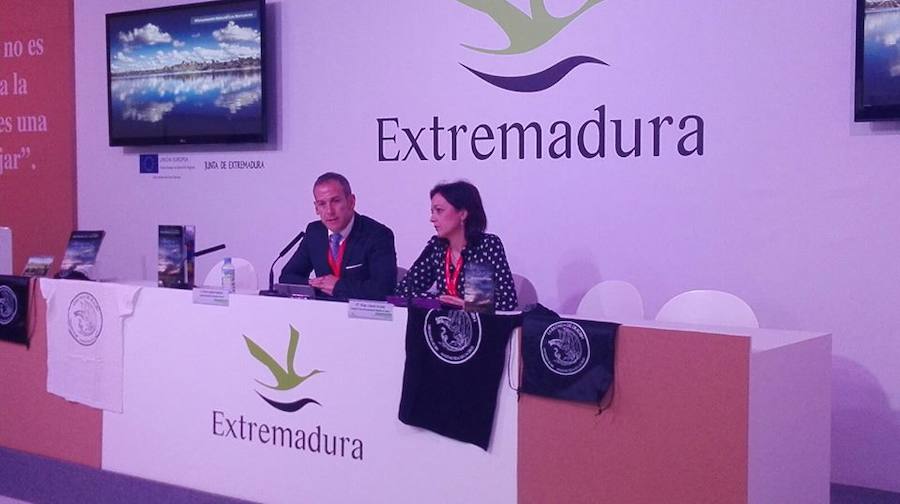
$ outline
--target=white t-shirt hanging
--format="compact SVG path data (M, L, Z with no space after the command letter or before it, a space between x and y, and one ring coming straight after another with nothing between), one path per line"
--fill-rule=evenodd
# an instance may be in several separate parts
M115 412L122 412L123 402L123 320L132 314L141 287L70 280L41 279L41 292L47 303L47 337L48 361L47 390L68 400Z

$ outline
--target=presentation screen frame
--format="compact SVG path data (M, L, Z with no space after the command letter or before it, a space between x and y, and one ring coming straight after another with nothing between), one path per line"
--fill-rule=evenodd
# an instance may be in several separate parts
M106 14L106 43L109 146L127 146L239 143L264 143L268 141L266 21L265 0L217 0L155 8Z
M888 121L900 119L900 9L885 7L875 0L857 0L855 62L855 85L854 122Z

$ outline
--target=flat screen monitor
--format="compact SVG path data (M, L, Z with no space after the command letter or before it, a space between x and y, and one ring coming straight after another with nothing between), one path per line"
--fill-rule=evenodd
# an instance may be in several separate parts
M110 146L265 142L267 138L266 117L266 101L265 0L221 0L144 10L106 14L109 138Z
M893 0L857 0L856 61L855 84L855 121L860 122L900 119L900 3Z

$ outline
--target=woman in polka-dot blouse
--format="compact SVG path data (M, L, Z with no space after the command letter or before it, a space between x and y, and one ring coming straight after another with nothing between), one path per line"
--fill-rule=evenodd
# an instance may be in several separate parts
M445 184L439 184L431 190L431 219L437 234L431 238L425 248L396 289L398 295L406 297L437 297L444 304L460 307L464 304L462 298L465 286L465 264L475 264L488 266L493 270L494 300L496 310L503 311L515 310L517 306L517 294L501 240L496 235L485 233L487 221L480 196L476 187L469 182L458 181Z

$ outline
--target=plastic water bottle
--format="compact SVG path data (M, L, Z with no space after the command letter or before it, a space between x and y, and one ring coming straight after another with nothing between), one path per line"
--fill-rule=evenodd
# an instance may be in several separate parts
M231 293L235 292L235 268L230 257L225 257L222 269L222 288Z

